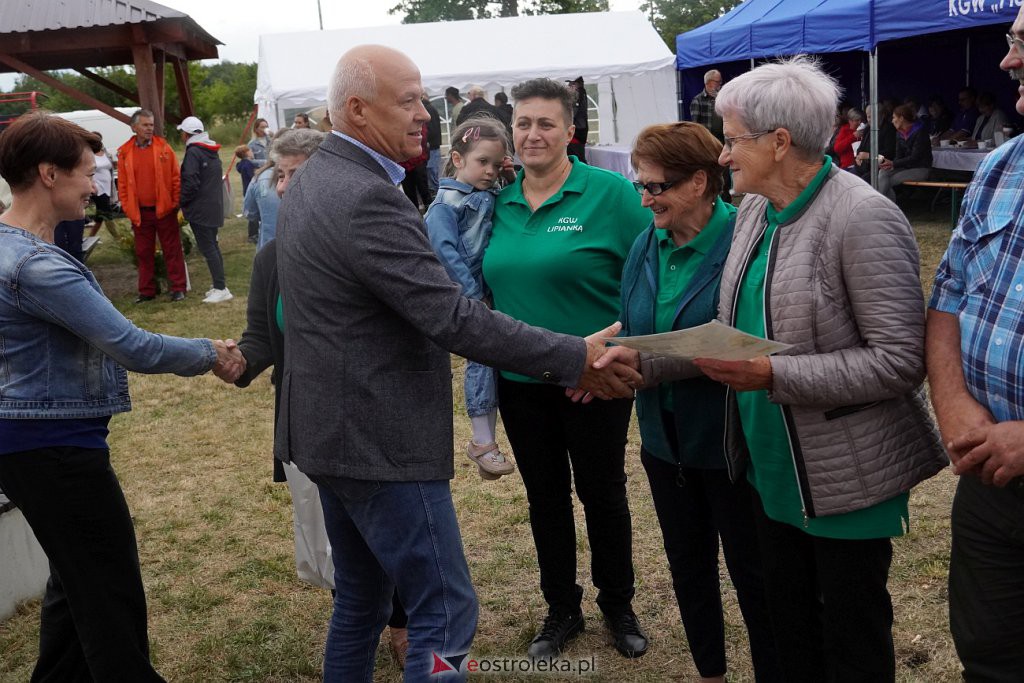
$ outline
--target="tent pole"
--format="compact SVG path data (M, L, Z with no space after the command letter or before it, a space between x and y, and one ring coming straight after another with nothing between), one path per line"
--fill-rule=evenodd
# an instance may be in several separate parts
M680 121L686 120L684 113L684 82L681 70L676 69L677 103L677 120Z
M755 67L755 59L752 57L750 60L750 68L752 71Z
M878 49L877 44L869 54L869 84L872 113L870 133L871 147L871 185L877 189L878 185L878 155L879 151L878 140L878 129L880 114L878 100Z
M612 98L612 117L614 141L615 143L619 143L619 135L617 117L617 105L614 88L614 80L612 77L609 82Z
M971 73L970 64L971 38L970 36L967 36L966 41L966 63L965 68L966 72L965 77L965 86L970 87L970 77Z

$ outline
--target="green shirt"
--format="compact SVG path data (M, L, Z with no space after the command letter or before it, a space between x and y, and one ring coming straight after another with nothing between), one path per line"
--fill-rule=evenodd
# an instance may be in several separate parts
M716 197L712 214L707 224L693 239L681 246L676 246L669 231L660 229L654 231L658 241L659 275L655 312L655 334L672 331L679 304L705 257L727 227L736 210L734 206L725 204L721 199ZM661 408L666 411L672 411L672 386L668 383L662 383L659 389Z
M484 278L492 293L495 309L529 324L572 335L585 336L612 324L619 318L621 275L625 260L637 235L650 225L653 213L641 205L639 196L629 181L619 174L581 163L571 156L572 168L561 189L533 212L522 193L523 174L501 192L496 202L492 233L483 261ZM508 379L531 382L536 380L511 373L502 373Z
M767 390L736 392L742 427L751 457L748 478L759 494L768 518L801 528L811 535L839 539L866 539L899 536L904 533L904 523L909 523L908 492L870 507L848 513L807 519L805 515L800 493L800 486L782 407L770 401ZM760 337L766 337L765 310L765 282L771 246L779 226L790 220L804 208L828 175L832 165L830 159L794 202L777 213L769 203L766 210L767 229L741 282L736 309L736 328Z

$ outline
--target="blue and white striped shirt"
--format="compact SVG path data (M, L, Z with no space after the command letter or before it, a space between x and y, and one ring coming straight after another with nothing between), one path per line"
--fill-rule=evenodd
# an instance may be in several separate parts
M359 141L336 130L331 130L333 134L357 146L368 154L381 165L388 175L392 183L396 185L400 184L405 177L406 173L404 168L399 164L393 160L383 155Z
M995 150L984 159L966 193L959 223L937 271L930 306L935 310L957 315L960 324L962 365L967 387L973 397L990 411L997 421L1024 420L1024 136L1019 136Z

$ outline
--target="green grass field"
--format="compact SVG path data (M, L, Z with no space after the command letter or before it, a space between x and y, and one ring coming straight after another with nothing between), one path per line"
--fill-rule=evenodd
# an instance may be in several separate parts
M134 411L112 418L110 441L113 460L133 512L148 599L153 656L159 671L170 681L204 683L224 681L318 681L330 604L329 592L298 582L294 571L290 498L286 485L271 483L273 395L267 372L246 391L227 386L211 375L195 378L131 375ZM518 475L484 483L461 451L471 432L461 405L462 361L454 357L456 476L451 486L481 607L480 622L473 652L477 657L522 656L544 612L524 490ZM641 659L627 662L605 643L589 574L588 546L578 504L579 581L586 589L587 632L566 651L567 658L596 657L595 681L689 681L698 677L688 653L646 480L639 461L639 435L633 423L627 454L637 587L635 609L652 638L651 651ZM959 668L948 631L946 581L949 553L949 510L955 479L948 471L918 487L911 496L911 533L896 541L890 584L895 606L895 636L899 681L959 681ZM221 235L232 302L212 306L200 302L211 280L197 251L188 258L193 291L182 305L161 300L135 306L135 270L107 235L90 262L108 296L136 324L153 331L183 336L238 337L244 328L246 295L254 248L245 241L245 221L230 220ZM27 682L37 653L39 602L29 602L0 627L0 682ZM722 567L731 681L753 681L744 630L733 589ZM922 249L922 273L927 288L950 232L942 209L934 215L913 215ZM377 681L400 681L400 673L382 646L378 655ZM535 680L567 680L549 675Z

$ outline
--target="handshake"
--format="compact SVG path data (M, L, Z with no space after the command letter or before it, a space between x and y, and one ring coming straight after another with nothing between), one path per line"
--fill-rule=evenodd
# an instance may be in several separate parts
M606 347L606 340L616 335L621 329L621 323L616 323L585 338L587 350L585 365L578 387L567 389L566 394L574 401L588 403L594 398L607 399L633 397L637 387L642 385L643 379L640 373L639 353L624 347ZM247 362L236 342L230 339L212 341L218 357L212 371L217 377L227 383L234 383L246 370Z
M636 389L643 384L643 378L639 371L640 367L639 352L622 346L606 347L607 339L616 336L621 329L621 323L617 322L612 325L585 338L587 345L587 355L586 364L578 387L566 390L566 395L576 402L582 401L587 404L595 397L603 399L634 397Z
M217 361L212 369L214 374L220 379L227 383L233 383L242 375L246 368L246 360L236 342L231 339L225 340L213 340L213 344L217 354Z

